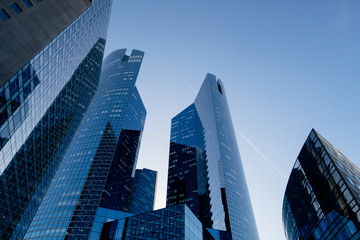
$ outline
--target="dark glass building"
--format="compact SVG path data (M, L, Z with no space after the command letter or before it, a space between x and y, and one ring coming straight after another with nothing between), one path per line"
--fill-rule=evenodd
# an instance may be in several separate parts
M0 239L23 239L26 232L54 176L57 169L95 94L98 85L112 1L108 0L98 0L90 4L82 5L74 16L67 19L68 23L59 34L55 34L35 48L30 47L32 55L27 62L8 79L1 78L0 98ZM10 24L16 17L1 23ZM19 18L28 14L24 11L19 13ZM2 0L1 5L9 2ZM35 9L35 4L28 9ZM12 58L17 59L15 53ZM28 24L37 24L29 21Z
M315 240L319 239L328 240L360 239L360 169L351 162L339 151L318 133L314 130L312 130L301 150L296 161L287 185L283 204L283 225L287 239L292 240L308 239Z
M112 52L105 58L101 72L99 88L57 171L53 180L26 234L24 239L88 239L93 226L97 210L100 207L120 211L128 211L127 204L131 189L131 179L135 173L138 152L146 114L145 108L135 85L144 53L134 49L129 57L126 53L126 48Z
M133 179L133 181L130 198L129 199L129 206L128 208L129 212L137 214L138 213L148 212L153 210L155 192L157 172L149 169L143 168L145 169L136 169L135 176Z
M168 207L180 204L185 203L190 207L192 211L206 226L211 227L212 225L210 205L208 175L206 163L205 147L203 135L204 130L194 104L193 104L172 119L170 150L168 177L167 202ZM188 136L190 132L191 137Z
M216 79L214 75L208 74L193 104L172 119L171 128L167 201L167 207L185 203L204 225L204 227L225 231L234 239L258 239L258 234L239 152L225 93L224 87L221 81Z
M200 240L211 240L215 239L207 230L203 230L202 224L185 204L182 204L154 211L121 218L116 220L105 223L102 232L101 239L122 240L131 240L160 239L169 240L173 239Z

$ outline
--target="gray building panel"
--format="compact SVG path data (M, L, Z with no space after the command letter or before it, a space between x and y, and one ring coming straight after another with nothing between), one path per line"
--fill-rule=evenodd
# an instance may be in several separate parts
M0 17L0 40L1 44L0 49L0 87L32 58L78 17L91 5L91 1L87 0L48 0L38 1L32 0L33 6L29 7L21 0L16 1L12 0L2 0L0 3L0 9L4 9L11 18L5 21ZM17 14L11 6L15 1L23 11Z

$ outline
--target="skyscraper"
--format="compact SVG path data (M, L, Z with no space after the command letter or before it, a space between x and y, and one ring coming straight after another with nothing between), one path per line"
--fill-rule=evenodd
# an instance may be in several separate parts
M1 75L0 102L0 239L22 239L33 218L54 175L97 89L100 73L112 0L98 0L90 4L82 4L74 15L61 14L53 19L65 18L62 27L54 31L44 29L45 35L50 34L48 38L35 43L25 41L26 37L19 39L20 34L13 42L25 40L18 46L20 53L10 49L3 58L16 59L16 64L9 68L1 66L1 69L7 69L5 75ZM34 2L27 10L22 4L14 5L13 9L19 7L23 10L8 20L0 19L1 24L13 24L14 31L25 34L23 28L40 29L43 25L28 27L37 23L30 20L42 16L52 16L48 14L31 15L26 17L27 11L41 11L42 7L51 5L59 12L69 12L65 9L60 11L58 1L48 1L53 3ZM29 19L26 27L20 25L24 19ZM18 60L18 55L22 55L21 51L26 51L25 57ZM42 33L36 34L31 33L35 38L42 36ZM3 78L11 73L10 79ZM6 4L10 1L4 1L0 4ZM37 20L46 22L44 18ZM10 11L6 12L11 15Z
M307 239L339 240L348 239L360 239L360 169L349 160L316 131L312 130L301 150L299 154L289 178L288 184L286 188L283 206L283 224L286 236L288 240Z
M153 210L155 192L157 172L149 169L143 168L145 169L136 169L134 180L133 179L131 190L131 194L129 200L129 205L128 210L132 213L141 213L151 211Z
M194 103L172 119L171 126L167 203L168 207L183 203L187 204L191 210L207 228L211 228L228 232L233 239L258 239L258 235L249 195L235 135L228 106L224 87L221 81L211 74L207 74Z
M66 239L87 239L90 235L98 207L121 211L127 211L127 204L131 189L131 177L135 175L137 157L146 114L145 108L135 85L144 53L134 49L129 57L126 53L126 48L112 52L105 58L100 78L99 88L59 167L53 180L26 234L25 239L53 238Z

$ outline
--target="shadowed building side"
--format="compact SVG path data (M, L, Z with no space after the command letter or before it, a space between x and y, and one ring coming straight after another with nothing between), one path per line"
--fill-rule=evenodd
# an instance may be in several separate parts
M145 169L136 169L135 175L132 179L132 185L131 194L129 200L129 206L128 208L129 212L136 214L146 212L152 211L153 209L155 193L156 184L157 172L149 169L143 168Z
M360 207L359 203L360 197L360 170L316 131L312 130L300 152L290 176L286 190L283 205L283 223L286 237L290 240L301 239L322 239L326 240L339 239L360 239Z
M169 158L167 196L167 207L185 203L206 227L212 227L211 212L209 208L210 204L207 171L203 131L204 131L194 105L194 103L172 119L171 136Z

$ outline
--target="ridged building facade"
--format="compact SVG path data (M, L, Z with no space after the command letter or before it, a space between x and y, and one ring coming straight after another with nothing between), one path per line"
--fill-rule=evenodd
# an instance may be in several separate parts
M167 207L185 203L204 225L204 227L223 231L223 239L259 239L243 169L223 83L211 74L207 74L194 103L173 118L171 124L171 131L167 196Z

